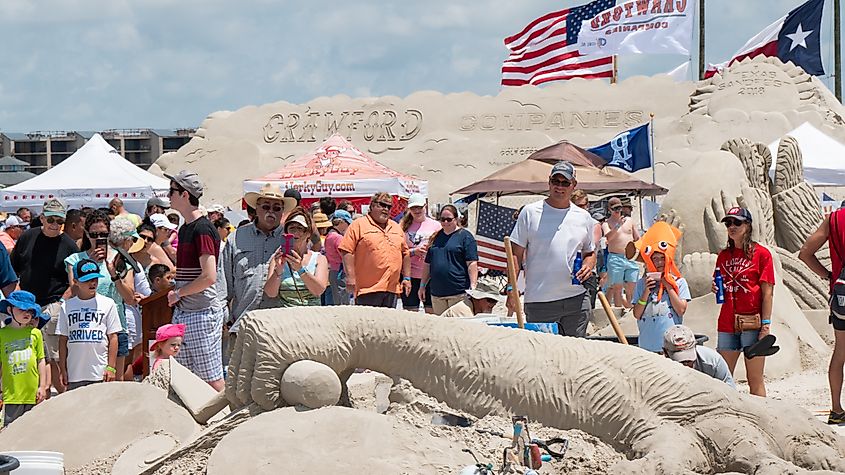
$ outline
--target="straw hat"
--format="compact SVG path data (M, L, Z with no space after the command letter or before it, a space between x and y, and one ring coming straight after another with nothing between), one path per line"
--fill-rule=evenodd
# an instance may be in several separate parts
M262 198L276 200L283 202L284 211L288 211L292 209L296 206L296 199L289 197L285 197L279 186L269 183L265 183L258 192L250 192L245 195L244 199L249 206L253 208L257 208L257 201Z
M332 226L332 225L326 214L321 212L317 212L312 215L313 222L317 228L328 228Z

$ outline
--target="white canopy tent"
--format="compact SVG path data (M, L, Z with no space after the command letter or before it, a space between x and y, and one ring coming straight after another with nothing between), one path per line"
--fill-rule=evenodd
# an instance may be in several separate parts
M27 207L38 212L46 199L56 197L63 199L71 208L92 207L105 207L112 198L119 197L128 211L143 214L147 200L154 195L165 196L169 187L169 181L148 172L133 164L124 158L98 134L94 134L83 146L65 160L43 173L21 183L1 190L2 200L0 207L3 211L13 211L21 207Z
M797 140L801 151L805 180L813 185L830 186L845 186L845 144L826 134L809 123L806 122L784 136L791 136ZM774 176L774 172L779 139L771 143L768 147L772 153L773 161L769 176Z

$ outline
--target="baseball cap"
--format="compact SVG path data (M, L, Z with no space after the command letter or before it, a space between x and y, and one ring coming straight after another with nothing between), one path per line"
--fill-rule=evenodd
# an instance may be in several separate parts
M219 204L213 204L207 207L207 212L210 213L215 212L223 214L226 210L225 207Z
M426 205L426 197L419 193L415 193L410 196L408 202L408 208L415 207L422 207Z
M66 205L60 200L56 198L52 198L47 200L43 205L42 211L42 215L47 217L51 216L65 218L67 209Z
M299 191L293 188L290 188L286 189L283 196L286 197L295 199L298 205L301 200L301 195Z
M28 225L28 223L24 222L21 218L16 215L9 215L5 221L5 228L24 226Z
M100 273L100 266L94 261L90 259L83 259L76 263L73 269L74 275L74 279L80 282L87 282L91 280L105 278L105 276Z
M177 175L172 175L164 174L165 177L175 182L184 189L192 196L198 199L202 197L203 191L203 184L198 174L194 172L186 170L182 170Z
M146 208L148 209L153 206L156 206L164 208L170 208L170 201L166 198L154 196L147 201Z
M549 176L552 177L555 175L563 175L567 179L571 181L575 178L575 170L572 164L567 161L562 161L557 162L553 167L551 172Z
M288 224L293 223L297 223L304 227L308 231L309 227L306 220L304 216L300 214L298 214L293 217L286 220L285 224L285 228L286 230Z
M332 219L341 219L345 221L349 224L351 224L353 220L352 216L351 215L348 211L344 210L337 210L332 214Z
M738 207L731 207L727 212L725 216L722 220L722 222L729 218L733 218L745 221L752 222L752 216L749 210L744 208Z
M172 230L176 230L177 226L171 222L164 214L157 213L150 216L150 221L153 226L157 228L161 227L166 228Z
M667 330L664 334L664 340L663 347L671 360L678 362L691 361L697 359L697 354L695 349L696 343L695 335L689 327L682 325L674 325Z

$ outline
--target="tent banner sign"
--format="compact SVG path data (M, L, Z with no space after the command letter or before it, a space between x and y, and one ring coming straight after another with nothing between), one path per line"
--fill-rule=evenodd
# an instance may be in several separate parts
M407 197L414 193L420 193L427 195L427 182L422 180L406 180L394 178L370 179L352 181L348 180L286 180L272 181L282 189L294 189L300 192L302 198L329 196L342 198L347 197L363 197L370 196L378 192L386 192L396 196ZM265 182L256 180L244 181L244 193L258 191Z

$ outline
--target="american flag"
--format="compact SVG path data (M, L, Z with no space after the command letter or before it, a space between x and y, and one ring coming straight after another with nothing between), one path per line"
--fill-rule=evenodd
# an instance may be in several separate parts
M504 245L504 237L510 235L516 222L517 210L510 208L495 205L481 201L479 204L478 221L476 237L480 266L492 270L507 271L507 260Z
M587 4L547 14L533 21L520 32L505 39L505 45L512 51L502 66L502 86L536 85L555 80L566 80L578 77L583 78L611 78L613 74L613 56L600 57L596 56L582 57L578 51L578 36L582 22L615 5L615 0L596 0Z

